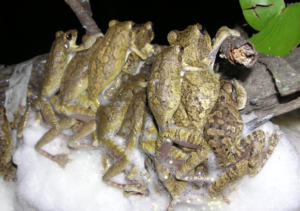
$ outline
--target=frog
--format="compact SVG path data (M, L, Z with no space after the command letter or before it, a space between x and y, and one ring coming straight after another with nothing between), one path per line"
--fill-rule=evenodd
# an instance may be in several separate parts
M129 21L122 23L112 19L109 24L110 27L104 37L99 37L95 43L91 48L76 55L68 66L66 73L61 83L60 96L60 100L55 95L51 100L56 109L70 118L64 128L73 126L78 119L93 124L96 114L95 110L99 104L97 104L98 100L92 101L87 99L88 95L91 91L94 91L89 84L92 83L98 86L99 84L93 82L95 78L94 74L99 75L93 68L96 60L96 64L101 68L105 68L105 74L110 72L113 74L118 73L122 63L125 62L128 53L135 52L145 59L148 55L152 48L151 42L154 36L152 28L152 23L148 22L132 33L133 22ZM57 134L52 131L47 134L49 136L36 144L36 149L40 149L44 145L53 139ZM64 168L69 161L66 155L57 155L60 159L53 158ZM77 148L82 146L74 143L74 137L72 137L69 142L69 146ZM94 127L89 128L85 127L83 128L87 129L86 133L89 134ZM135 48L135 43L142 50L142 52ZM49 156L50 160L54 156ZM107 58L113 59L106 61ZM69 77L74 75L78 77ZM75 104L71 103L76 100ZM98 58L94 58L96 54Z
M90 48L95 42L98 37L103 36L103 34L99 33L92 35L90 35L85 38L83 43L79 46L76 45L77 34L77 30L70 30L66 32L58 31L56 34L56 38L52 45L45 67L45 69L42 78L41 90L39 96L32 105L36 107L41 110L41 112L45 120L52 128L46 133L42 137L35 146L35 150L42 155L52 160L55 160L63 167L67 161L68 163L67 155L63 154L55 156L41 149L41 147L50 141L59 134L60 130L68 128L75 124L76 120L74 119L62 120L58 122L55 115L54 111L49 101L55 93L59 91L60 86L62 79L65 74L66 69L74 52L82 51Z
M176 63L172 59L172 69L166 66L167 60L160 63L154 61L149 81L148 94L148 99L151 110L156 120L159 130L157 141L156 154L160 163L168 163L174 161L168 159L168 155L172 147L173 143L189 148L195 149L185 161L178 170L175 175L176 179L188 181L208 180L208 177L201 174L196 175L194 169L200 164L205 161L210 149L207 143L202 137L205 122L219 95L219 76L213 73L213 65L219 48L223 41L229 36L240 36L239 32L230 29L226 27L222 27L218 30L214 44L211 44L211 39L209 35L200 24L196 24L181 32L177 31L171 31L168 35L168 41L173 47L180 45L185 49L181 56L181 61ZM183 70L188 70L182 77L179 72ZM166 74L169 69L173 71Z
M120 22L116 20L109 21L109 28L106 33L101 43L98 48L94 53L91 59L89 67L90 73L88 79L88 84L86 100L90 105L91 109L96 111L100 103L98 98L101 92L118 76L122 69L128 57L129 53L133 52L137 55L144 60L146 60L152 45L149 44L150 47L143 48L142 51L136 47L135 42L134 24L132 21ZM152 31L152 26L150 26L150 27Z
M123 67L121 72L117 77L103 92L104 92L102 96L104 100L114 95L117 90L122 82L122 78L123 73L126 73L134 75L140 72L140 68L145 61L141 60L141 59L138 55L133 52L131 52L128 56L127 60L124 66ZM154 38L154 33L152 27L153 23L149 21L144 24L136 24L133 32L134 34L135 39L134 43L138 50L145 51L148 56L152 53L153 49L153 47L150 43Z
M62 79L73 52L81 51L90 48L94 43L98 37L103 36L102 32L90 36L79 46L76 45L77 34L77 30L70 30L66 32L60 31L56 32L56 38L52 45L49 55L47 59L44 72L42 78L41 90L39 95L37 99L34 104L39 108L40 108L44 118L49 125L59 131L59 126L53 110L49 102L52 96L59 90Z
M186 181L177 180L174 175L176 171L182 164L186 160L189 155L184 149L174 146L171 147L170 154L169 156L171 157L173 162L168 166L160 163L155 155L156 141L158 133L158 129L151 111L148 109L143 122L143 128L142 133L139 139L139 147L141 151L147 155L148 159L146 159L146 165L147 171L151 166L153 169L152 164L149 168L149 164L148 160L151 160L151 165L153 162L157 174L159 179L163 184L169 194L171 195L172 199L169 205L167 210L174 210L178 202L189 202L187 195L191 196L191 201L195 194L192 198L193 192L192 195L189 191L192 186L193 189L195 184L192 184ZM198 171L203 173L207 173L207 169L202 166L198 167L202 169ZM161 186L156 187L156 192L164 192L161 190ZM183 196L186 200L181 200ZM194 169L198 170L198 168Z
M16 181L16 166L12 161L12 149L13 143L11 137L9 122L6 115L6 111L4 106L0 104L0 175L4 175L3 180L8 182L12 181Z
M245 90L235 79L233 83L236 90L236 103L234 100L233 93L234 89L232 84L222 79L220 81L221 87L219 96L217 102L212 110L205 125L204 133L203 137L209 144L217 159L216 161L218 168L225 168L227 169L213 184L209 186L208 193L211 197L216 197L225 189L248 174L249 176L254 177L260 172L273 152L281 137L282 136L277 134L278 127L276 126L272 135L267 137L269 144L266 150L265 149L266 136L263 130L257 130L242 139L241 137L243 126L243 122L239 111L245 107L247 95Z
M70 138L70 142L76 144L76 141L89 134L94 134L93 147L99 147L104 149L105 154L103 163L107 164L109 159L106 157L110 157L116 160L107 169L102 177L102 180L109 185L124 190L128 196L128 194L135 194L148 195L147 180L139 177L142 173L147 178L146 172L139 171L131 160L130 156L132 152L137 146L137 141L138 135L142 128L142 123L146 105L146 91L147 82L145 82L146 77L144 73L141 73L133 76L126 73L123 75L124 79L117 92L112 97L108 99L106 103L102 103L97 110L96 118L86 124L76 133ZM131 181L130 184L120 184L109 180L120 173L125 170L127 177L127 179ZM111 138L116 135L123 138L124 142L123 144L117 143Z

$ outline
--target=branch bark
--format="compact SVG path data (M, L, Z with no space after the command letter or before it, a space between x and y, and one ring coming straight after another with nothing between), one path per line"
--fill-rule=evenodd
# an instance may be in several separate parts
M82 3L78 0L65 0L65 1L71 8L78 18L81 24L86 30L86 34L89 35L95 34L101 32L101 31L91 16L92 14L90 5L88 0L82 1L84 3Z

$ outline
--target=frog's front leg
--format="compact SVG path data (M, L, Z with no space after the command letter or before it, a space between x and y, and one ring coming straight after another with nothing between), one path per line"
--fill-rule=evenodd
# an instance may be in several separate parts
M157 150L156 152L159 160L165 160L172 146L172 142L185 147L190 148L196 149L196 151L191 153L187 160L185 160L178 170L175 175L177 179L188 181L206 180L209 178L205 175L200 174L196 175L192 170L193 170L200 164L205 160L210 150L208 145L202 138L198 137L187 131L182 129L168 128L170 129L165 130L163 134L158 136L157 143Z
M154 46L148 43L142 50L140 50L134 45L131 47L129 49L127 53L127 57L130 52L134 52L137 55L143 60L146 60L147 59L150 52L151 50L152 52L153 47Z
M108 138L103 138L105 139L100 140L101 145L106 149L111 156L118 160L114 163L112 165L103 176L102 179L104 182L114 187L116 187L128 192L135 192L139 193L144 194L147 189L146 187L140 184L121 184L114 182L108 180L121 173L129 165L131 161L130 161L128 153L123 149L116 144L113 140Z
M73 126L76 122L76 120L72 118L67 118L59 121L58 123L60 126L60 128L59 129L53 128L51 129L43 135L43 137L37 142L35 146L35 150L42 155L52 160L57 163L60 166L64 169L67 164L67 163L71 161L68 157L68 155L66 154L62 154L52 155L41 148L52 140L59 134L61 128L62 129L67 129Z

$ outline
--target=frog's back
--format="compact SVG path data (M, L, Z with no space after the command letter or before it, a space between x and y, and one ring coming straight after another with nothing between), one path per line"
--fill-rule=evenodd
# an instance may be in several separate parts
M131 30L118 30L118 24L117 26L110 28L105 35L102 42L99 45L97 49L91 59L90 66L90 71L88 85L88 95L91 100L97 99L101 91L105 89L107 85L117 77L124 66L128 48L130 47L131 43Z
M220 85L219 81L213 74L208 71L200 71L195 72L186 72L183 78L182 83L181 98L181 102L183 106L174 114L173 120L175 125L185 128L197 135L200 136L202 135L204 126L206 122L207 118L215 104L217 100L219 95Z
M153 63L149 80L148 93L148 97L149 105L158 123L160 129L166 126L169 126L171 118L178 107L180 102L181 91L181 87L180 80L181 79L180 72L182 68L181 63L181 58L177 53L173 53L180 48L179 44L172 47L168 47L164 48L161 52L157 54Z
M241 137L243 126L243 122L241 116L238 111L233 101L232 96L229 96L225 91L221 89L219 98L217 102L212 111L212 113L209 117L207 122L205 126L204 135L204 139L208 141L209 144L219 158L226 160L226 155Z

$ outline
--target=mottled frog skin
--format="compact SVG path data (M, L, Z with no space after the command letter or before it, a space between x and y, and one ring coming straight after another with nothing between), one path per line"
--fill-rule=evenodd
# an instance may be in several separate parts
M90 36L82 45L78 46L76 44L77 34L77 30L71 30L65 33L61 31L56 33L56 38L51 48L46 64L42 79L41 91L37 101L37 104L40 108L42 112L45 119L50 125L58 130L59 126L56 118L49 101L54 94L59 90L61 82L72 53L73 52L84 50L90 48L98 37L102 35L102 33L95 34Z
M140 64L142 60L141 59L138 55L133 52L131 52L128 56L127 60L123 68L122 67L122 71L117 77L109 86L109 88L106 88L103 94L103 99L106 99L114 95L122 82L122 78L123 73L127 73L135 75L136 74L140 72ZM133 32L134 36L134 43L137 49L148 54L152 51L153 47L150 43L154 38L154 33L152 27L152 22L148 22L144 24L136 24Z
M177 182L174 178L167 182L164 178L171 178L165 162L173 163L172 157L168 160L169 154L172 148L173 143L189 148L195 149L183 163L175 174L176 179L188 181L204 180L208 178L202 174L195 174L195 168L204 162L210 150L209 146L202 137L204 124L219 95L219 84L218 77L214 74L212 69L215 59L216 54L224 39L229 36L241 36L238 32L224 27L220 28L216 36L215 42L211 46L211 40L207 32L202 29L201 25L197 24L189 27L183 32L174 31L169 33L168 37L171 47L166 47L156 50L149 81L148 92L148 99L149 105L157 123L159 130L156 146L156 165L160 179L162 180L172 196L173 200L170 205L171 208L177 203L176 200L182 190L178 192L173 190L174 185L168 186ZM192 71L186 72L182 78L180 71ZM180 51L180 46L185 49ZM160 170L167 173L164 175Z
M217 102L208 118L208 120L205 126L204 137L216 155L218 167L226 167L229 169L219 177L209 188L208 194L213 197L218 195L226 188L247 174L251 176L257 175L264 165L274 150L281 137L276 132L278 128L275 129L271 137L268 138L269 146L265 151L265 133L261 130L256 131L241 140L243 125L242 119L238 111L244 107L246 100L246 93L242 86L240 86L235 80L235 87L237 91L237 103L234 102L233 95L233 88L231 84L221 80L221 90Z
M191 181L208 179L205 177L189 173L189 172L204 161L209 152L209 148L206 142L202 139L203 129L208 116L217 99L219 92L219 84L218 77L213 73L212 69L216 54L221 44L226 37L231 36L240 36L237 31L228 29L227 27L222 27L217 33L214 45L211 45L211 40L207 32L203 29L201 25L196 24L181 32L177 31L173 31L169 33L168 38L170 44L184 46L184 51L182 57L181 66L177 65L177 72L172 73L164 74L164 67L153 67L150 78L148 96L149 104L157 122L160 132L157 141L158 145L157 150L157 155L160 162L166 159L173 142L188 148L196 149L183 164L176 173L176 178L182 180ZM182 70L193 70L185 73L182 78L179 72ZM155 85L152 87L151 79L156 84L159 84L158 88L154 89ZM171 81L172 86L169 86L167 80ZM168 102L171 106L163 103ZM163 62L163 66L168 62ZM155 98L151 99L152 94ZM174 120L171 126L171 120Z
M85 39L83 44L78 47L75 43L77 38L77 30L71 30L65 33L61 31L56 33L56 39L52 45L46 64L42 79L41 91L39 96L36 102L36 106L40 108L44 118L53 128L48 131L38 142L35 146L36 151L42 155L58 163L63 169L68 161L67 155L63 154L54 156L45 151L41 149L46 143L50 142L53 138L57 136L61 129L65 129L70 127L75 124L75 119L64 119L58 122L55 115L54 111L49 101L52 96L59 90L63 76L64 76L66 68L70 60L72 52L81 51L90 48L94 43L99 36L102 36L102 32L94 35L90 35Z
M135 33L133 33L133 28L134 24L132 21L120 22L116 20L112 20L109 24L109 28L105 35L101 44L95 52L91 60L90 65L90 72L88 82L88 100L91 101L91 109L96 110L100 104L98 98L100 93L118 76L122 69L127 59L129 53L133 52L144 60L147 58L149 51L145 48L144 52L138 50L134 43L135 39Z
M134 76L127 75L128 79L122 83L120 89L113 97L110 101L109 105L102 105L98 108L96 121L97 125L97 137L99 141L99 145L104 148L109 155L115 159L115 162L111 165L101 179L108 184L126 191L127 192L138 193L147 195L148 191L147 186L147 180L140 179L140 181L134 179L137 174L137 170L131 162L130 154L137 146L137 138L142 128L144 116L146 109L146 105L145 74L138 74ZM110 179L125 170L127 173L127 178L135 181L131 184L123 185L110 181ZM116 143L110 138L110 134L114 133L115 131L119 132L116 134L124 138L125 142L123 147ZM130 170L126 170L129 166Z
M1 104L0 109L0 159L0 175L4 175L3 179L5 180L3 181L16 181L16 175L15 177L16 170L16 166L13 164L12 159L12 145L13 145L10 132L9 123L7 119L5 109Z
M75 134L70 138L70 145L76 147L76 141L87 135L95 132L93 143L94 147L99 146L105 150L107 154L104 156L103 161L106 165L110 156L115 160L102 177L102 180L108 184L126 191L126 194L134 194L136 193L146 195L148 194L147 183L147 176L146 172L139 171L131 161L130 154L137 146L137 138L142 128L144 115L146 111L146 91L145 87L147 86L145 74L141 73L133 76L126 73L123 76L122 83L117 92L97 109L96 118L86 124ZM110 179L125 170L127 173L127 177L131 182L131 184L121 184L111 181ZM116 133L126 141L122 144L116 143L112 138ZM144 175L142 179L139 175Z

